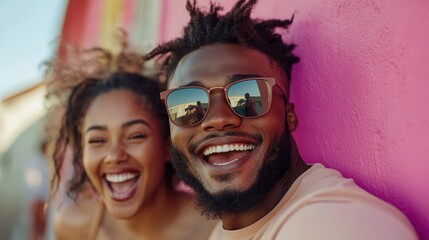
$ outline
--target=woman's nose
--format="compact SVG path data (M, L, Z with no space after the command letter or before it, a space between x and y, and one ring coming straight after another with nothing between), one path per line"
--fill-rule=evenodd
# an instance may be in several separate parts
M128 155L127 154L122 143L118 142L112 142L110 145L105 159L107 163L118 163L126 160Z

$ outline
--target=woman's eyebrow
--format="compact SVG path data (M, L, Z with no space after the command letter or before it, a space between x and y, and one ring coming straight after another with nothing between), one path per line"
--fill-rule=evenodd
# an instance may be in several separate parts
M142 119L135 119L122 124L121 128L123 129L137 124L141 124L145 125L150 128L152 127L144 120ZM89 127L85 130L86 133L92 130L107 131L107 127L100 125L94 125Z
M149 124L149 123L142 119L134 119L136 120L132 120L127 122L123 124L122 123L122 128L127 128L134 125L138 124L142 124L147 126L148 127L152 129L152 128Z
M104 131L108 129L104 126L98 125L94 125L89 127L88 127L85 132L86 133L92 130L99 130Z

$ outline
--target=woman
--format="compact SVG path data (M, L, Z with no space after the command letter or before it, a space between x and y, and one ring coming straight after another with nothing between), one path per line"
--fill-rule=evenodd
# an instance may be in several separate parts
M100 71L100 56L110 56L105 50L104 54L94 54L93 67L84 66L97 74L73 74L79 78L79 83L71 88L53 155L58 180L60 176L60 169L65 158L67 148L73 148L73 164L74 172L68 188L69 195L75 198L85 192L85 184L89 182L98 195L99 202L88 200L78 200L76 204L70 201L64 203L59 211L55 226L57 239L78 239L76 234L85 239L207 239L214 225L199 215L192 205L193 196L188 193L177 191L173 185L173 172L169 162L168 119L164 108L159 98L159 89L157 83L136 73L126 73L122 69L136 69L132 67L117 66L120 72ZM123 54L116 62L130 64L130 59L123 60L127 56ZM70 71L59 71L58 78L64 72L70 75ZM99 53L103 53L102 49L95 49ZM103 214L104 205L108 213ZM110 68L110 64L104 64Z

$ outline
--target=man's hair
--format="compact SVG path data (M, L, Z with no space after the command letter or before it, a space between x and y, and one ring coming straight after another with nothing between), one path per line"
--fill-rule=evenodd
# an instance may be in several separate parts
M204 11L196 6L196 0L191 1L187 0L186 8L190 15L190 20L187 26L185 26L183 36L160 45L145 56L147 60L159 56L167 55L166 60L162 63L168 79L172 76L181 58L191 52L204 46L218 43L233 44L239 44L258 51L262 52L275 62L286 75L290 81L291 70L293 64L299 61L299 58L291 53L297 45L284 43L281 35L275 32L275 28L280 28L287 29L292 22L294 18L283 20L274 19L262 20L252 19L250 16L253 8L258 0L239 0L230 11L223 15L218 14L223 8L211 1L209 11Z

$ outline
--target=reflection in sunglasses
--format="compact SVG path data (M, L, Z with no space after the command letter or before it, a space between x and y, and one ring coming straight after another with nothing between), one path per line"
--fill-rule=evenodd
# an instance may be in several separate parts
M226 99L233 112L239 116L245 118L259 117L267 113L270 107L272 98L272 88L276 83L274 78L253 78L251 79L245 79L230 83L223 88L219 87L208 89L196 86L173 89L161 93L161 97L167 107L170 118L173 123L179 126L191 126L197 124L203 120L210 107L209 99L209 95L212 90L219 89L223 89L225 92Z

